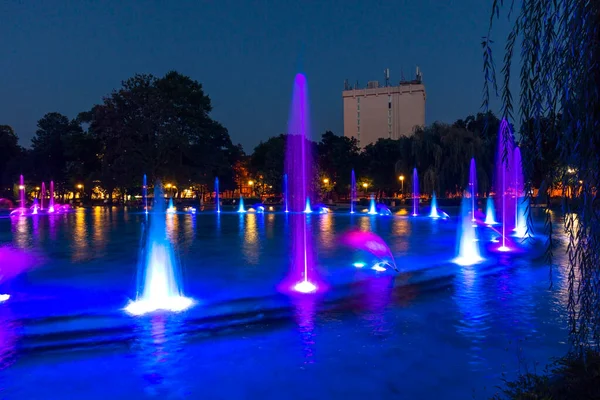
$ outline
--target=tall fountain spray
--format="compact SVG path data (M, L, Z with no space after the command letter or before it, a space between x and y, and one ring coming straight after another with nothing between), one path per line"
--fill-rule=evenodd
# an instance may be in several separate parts
M215 179L214 187L215 189L215 198L216 212L219 213L221 212L220 201L220 195L219 180L217 176Z
M145 213L148 214L147 187L147 177L145 173L143 176L142 196L144 198L142 199Z
M491 196L487 198L486 209L486 215L485 222L483 222L487 225L496 225L497 223L495 219L495 211L493 198Z
M40 200L40 210L44 210L44 199L46 195L46 189L45 184L43 181L41 185Z
M314 281L314 257L310 229L304 212L308 211L310 206L309 200L311 183L313 179L313 173L310 146L309 118L307 84L305 76L301 74L297 74L294 80L292 101L288 126L288 130L285 169L289 180L289 190L290 222L292 246L292 264L289 277L291 289L297 292L304 293L316 292L317 287Z
M513 155L514 194L515 203L514 208L515 220L514 233L516 237L523 238L527 236L527 207L524 190L524 182L522 164L521 153L519 147L515 147Z
M308 213L306 214L312 213L312 209L310 199L310 197L307 197L306 200L305 206L304 213Z
M432 195L431 205L430 214L430 218L439 218L439 214L437 208L437 201L435 191L434 191Z
M55 182L51 181L50 182L49 202L48 211L49 213L53 213L55 211L54 204L54 183Z
M417 169L415 168L414 167L413 174L413 213L412 215L416 217L418 215L419 193L419 185Z
M466 266L476 264L484 260L483 259L480 254L479 243L476 232L476 228L471 219L471 203L465 193L461 204L460 221L457 230L457 255L453 262L462 266Z
M284 195L284 209L287 214L289 212L288 197L288 175L286 174L285 173L283 177Z
M501 121L498 137L498 142L496 160L495 191L501 195L497 199L496 209L499 209L502 221L502 244L498 250L503 251L508 251L510 250L506 243L507 232L515 228L514 224L515 218L515 208L514 204L509 205L509 200L515 193L515 172L514 157L515 147L514 137L506 118Z
M354 202L356 198L356 182L355 173L354 169L352 169L351 174L350 196L350 213L354 215Z
M129 314L138 315L160 310L177 312L185 310L193 304L193 300L184 296L181 285L181 273L173 247L167 236L164 193L161 185L158 181L155 186L154 202L148 228L142 231L142 240L138 272L138 283L136 301L130 303L125 309Z
M471 201L471 222L475 222L476 201L477 189L476 166L475 160L473 157L470 162L469 179L469 185Z
M19 188L20 208L20 214L24 216L26 209L25 190L24 179L23 175L20 175L19 184Z
M244 201L242 195L240 195L239 202L239 206L237 212L240 213L245 213L246 211L244 205Z

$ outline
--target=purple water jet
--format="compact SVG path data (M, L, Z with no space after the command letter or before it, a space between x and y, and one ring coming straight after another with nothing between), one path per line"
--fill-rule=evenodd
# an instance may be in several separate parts
M49 202L48 212L52 214L55 210L54 205L54 182L52 181L50 181L50 185Z
M26 209L25 190L24 179L23 175L20 175L19 186L20 207L20 214L24 216Z
M419 185L417 169L415 168L414 167L413 174L413 213L412 215L416 217L418 215L419 193Z
M315 280L313 247L310 229L305 212L311 196L310 190L313 176L309 122L309 113L307 84L305 76L301 74L297 74L294 79L292 103L289 117L285 166L285 171L288 177L289 191L288 199L289 203L292 250L292 263L289 275L285 284L296 292L309 293L318 290Z
M356 196L356 182L354 169L352 169L351 174L350 196L350 213L354 215L354 203Z

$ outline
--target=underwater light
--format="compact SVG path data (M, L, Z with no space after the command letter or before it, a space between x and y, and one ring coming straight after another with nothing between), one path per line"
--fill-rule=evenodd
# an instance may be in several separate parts
M500 246L497 250L501 252L508 252L512 250L509 247L505 246Z
M131 315L142 315L153 312L162 311L181 312L191 307L194 303L192 299L181 296L174 296L161 299L144 299L130 302L124 310Z
M356 262L352 264L354 267L359 268L363 268L366 264L363 262Z
M301 293L310 293L316 291L316 286L308 281L302 281L294 286L294 290Z
M2 302L7 301L10 297L10 295L8 294L0 294L0 302Z

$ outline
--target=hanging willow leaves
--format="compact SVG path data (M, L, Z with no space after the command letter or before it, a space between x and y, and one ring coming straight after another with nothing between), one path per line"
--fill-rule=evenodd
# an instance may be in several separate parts
M493 22L503 16L503 10L514 25L506 40L501 78L502 117L514 121L513 96L510 90L513 55L520 46L520 97L518 114L521 128L520 147L527 154L523 165L526 178L526 200L529 205L532 194L532 178L536 165L552 166L544 169L540 197L546 197L546 233L548 237L548 257L552 257L553 240L550 213L550 191L554 188L562 188L563 198L564 229L567 239L568 267L568 305L570 337L575 355L584 355L587 348L600 349L600 218L598 195L600 171L600 2L585 0L523 0L513 16L514 1L493 0L488 35L483 40L484 55L483 59L484 79L483 107L488 110L491 89L497 93L498 82L492 49ZM554 149L547 149L547 143L556 143ZM531 229L532 222L530 216L527 229Z

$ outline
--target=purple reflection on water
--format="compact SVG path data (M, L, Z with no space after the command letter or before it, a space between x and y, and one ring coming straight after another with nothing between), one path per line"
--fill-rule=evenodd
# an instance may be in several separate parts
M293 296L292 301L295 310L294 315L297 324L297 328L300 334L302 342L302 347L304 355L304 364L313 364L315 361L314 357L315 337L315 328L316 306L317 298L314 296Z

